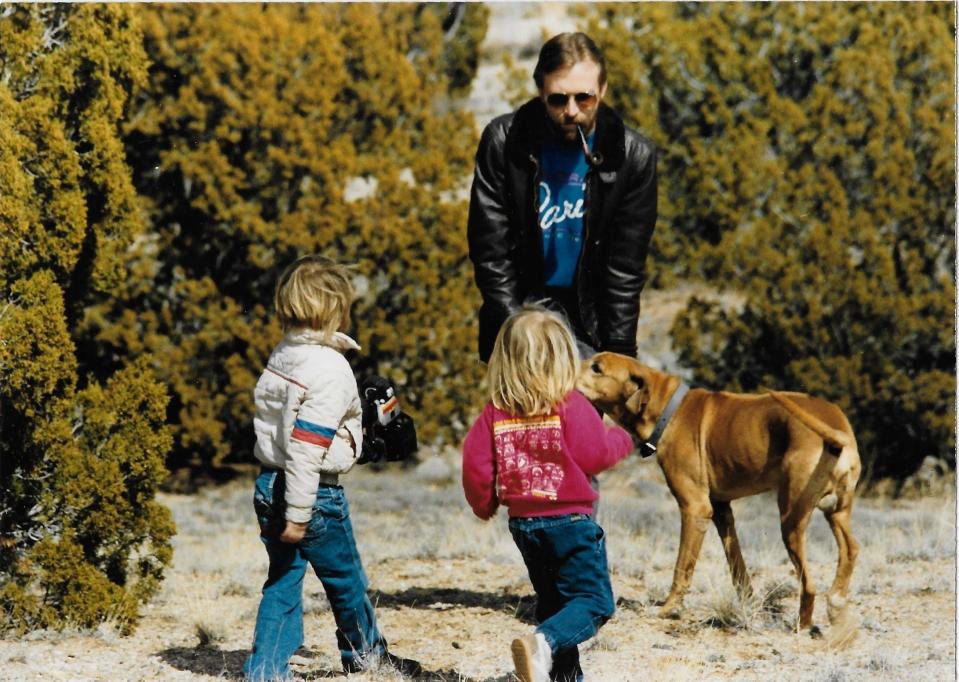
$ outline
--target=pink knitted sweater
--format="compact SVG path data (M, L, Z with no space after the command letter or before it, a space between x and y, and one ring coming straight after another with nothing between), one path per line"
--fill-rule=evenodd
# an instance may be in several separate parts
M494 514L499 504L507 505L510 517L530 517L576 513L590 514L598 495L590 483L590 477L608 469L632 451L632 440L622 428L606 426L595 409L581 393L573 390L553 413L544 416L526 417L508 414L488 403L466 436L463 448L463 485L467 500L478 517L486 519Z

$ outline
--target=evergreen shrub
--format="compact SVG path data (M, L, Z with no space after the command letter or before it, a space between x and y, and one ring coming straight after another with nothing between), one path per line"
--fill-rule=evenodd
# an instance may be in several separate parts
M108 620L127 633L135 626L139 607L157 591L165 566L170 563L173 525L169 512L155 500L171 438L166 423L167 394L145 357L123 359L109 373L92 365L83 350L92 344L83 331L85 310L109 300L127 274L121 257L143 231L142 215L124 156L120 127L131 92L146 81L146 58L135 10L129 6L48 4L0 6L0 325L0 631L23 631L36 628L91 627Z

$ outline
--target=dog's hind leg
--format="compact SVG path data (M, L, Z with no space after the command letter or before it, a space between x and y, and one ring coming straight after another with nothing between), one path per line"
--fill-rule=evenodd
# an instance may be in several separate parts
M800 495L790 496L788 483L784 482L779 493L779 501L782 537L790 559L794 566L801 585L800 606L797 630L812 629L812 618L816 593L816 588L808 569L806 558L806 530L813 508L806 496Z
M825 514L837 544L838 552L837 570L832 584L827 595L827 613L831 623L835 622L846 606L848 595L848 590L858 551L858 544L852 535L850 528L851 506L846 506L838 510Z
M683 596L689 587L712 511L709 501L704 494L703 499L692 503L685 501L680 501L681 523L681 531L679 552L675 566L672 586L669 594L660 611L660 617L678 618L682 606Z
M713 515L712 519L722 542L734 585L741 599L748 599L752 597L752 589L736 531L730 502L712 499Z

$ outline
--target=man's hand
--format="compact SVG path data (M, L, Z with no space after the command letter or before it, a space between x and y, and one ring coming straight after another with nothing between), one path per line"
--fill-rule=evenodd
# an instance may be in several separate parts
M308 524L306 523L300 523L287 520L285 527L279 539L284 543L295 544L302 540L305 534Z

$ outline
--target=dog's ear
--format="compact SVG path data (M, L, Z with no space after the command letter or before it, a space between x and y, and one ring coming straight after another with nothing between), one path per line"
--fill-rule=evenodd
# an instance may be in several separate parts
M625 387L628 393L625 405L627 411L632 414L640 414L644 409L649 400L650 392L648 384L643 376L636 374L631 374L630 378Z

